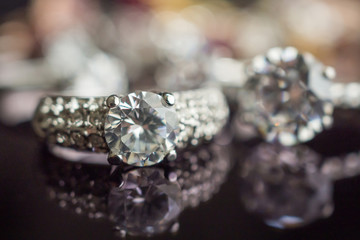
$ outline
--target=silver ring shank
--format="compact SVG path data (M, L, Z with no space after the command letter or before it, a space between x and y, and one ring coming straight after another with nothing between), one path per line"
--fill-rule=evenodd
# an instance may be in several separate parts
M41 100L35 114L33 121L33 126L36 133L50 144L55 144L64 147L95 152L108 152L109 150L104 137L104 122L108 109L105 103L105 97L98 97L86 98L63 96L49 96ZM202 89L192 90L173 93L175 100L175 110L179 117L180 132L178 138L177 147L181 148L185 147L189 144L196 145L203 139L210 140L226 123L229 112L225 97L220 90L213 88L206 88Z

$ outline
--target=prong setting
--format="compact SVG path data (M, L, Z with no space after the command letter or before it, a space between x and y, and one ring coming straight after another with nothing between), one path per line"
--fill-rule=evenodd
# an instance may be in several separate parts
M115 154L114 155L111 151L108 156L108 159L107 159L109 163L109 164L114 165L120 165L122 163L122 159L121 156Z
M336 75L336 72L334 68L329 66L328 66L324 68L323 71L323 75L326 79L331 80L335 79Z
M110 181L112 185L118 187L116 188L121 188L124 184L125 182L122 175L123 169L121 166L113 165L111 169L110 176Z
M167 156L167 159L170 161L175 161L177 157L177 153L176 150L172 150L172 152L171 150Z
M175 98L173 94L171 93L163 93L162 96L164 101L167 106L173 106L175 103Z
M106 100L106 104L109 108L113 108L119 105L120 101L120 97L116 95L110 95Z

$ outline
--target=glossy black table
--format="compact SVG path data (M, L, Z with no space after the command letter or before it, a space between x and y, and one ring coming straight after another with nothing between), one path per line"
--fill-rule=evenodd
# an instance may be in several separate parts
M46 152L33 133L29 122L15 127L6 127L0 124L0 239L68 239L120 239L113 234L113 224L106 220L91 220L86 217L61 208L56 202L49 199L40 162ZM344 240L360 238L360 177L355 177L339 181L335 185L334 199L335 203L335 211L330 218L321 220L302 228L291 230L281 230L273 229L263 224L261 220L248 213L240 203L239 198L237 167L231 170L226 182L222 185L221 189L213 198L193 209L187 209L179 216L180 228L177 234L166 233L154 236L153 239L247 239L251 240L286 239L317 239L337 239ZM322 144L314 143L309 144L321 151L335 150L337 145L337 151L345 146L359 146L355 137L351 138L336 129L332 132L319 137ZM234 151L233 156L234 160L240 159L243 155ZM332 145L326 141L337 140ZM129 239L141 239L141 237L129 237ZM347 130L354 132L351 128Z

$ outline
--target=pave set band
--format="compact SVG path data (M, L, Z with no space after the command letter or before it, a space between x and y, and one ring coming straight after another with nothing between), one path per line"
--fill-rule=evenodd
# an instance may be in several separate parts
M33 125L36 132L39 136L46 139L47 143L75 149L96 152L109 152L109 162L113 164L124 162L131 165L140 166L152 165L162 161L167 154L171 158L176 157L175 147L183 148L190 144L195 146L203 140L209 140L225 125L229 112L225 98L221 91L216 88L205 88L201 89L170 93L159 93L138 91L122 97L113 96L105 97L82 98L66 96L56 96L46 97L41 100L33 119Z

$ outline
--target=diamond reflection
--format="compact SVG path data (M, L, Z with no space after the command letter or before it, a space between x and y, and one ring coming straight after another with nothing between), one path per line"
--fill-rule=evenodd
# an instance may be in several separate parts
M43 164L50 195L52 199L57 201L60 207L67 209L78 214L83 214L91 218L101 218L110 219L115 225L115 231L121 235L137 235L148 236L168 231L176 231L179 225L177 221L179 216L184 209L191 207L195 207L202 202L207 201L216 193L226 177L231 165L229 151L226 147L213 143L196 149L180 152L176 160L171 162L164 162L155 167L143 168L129 167L125 169L120 166L111 168L107 165L83 164L66 161L56 158L49 154L44 157Z
M176 182L172 182L165 178L163 170L154 168L147 168L145 169L136 169L124 174L123 184L120 188L115 187L111 189L108 198L108 206L110 214L110 218L115 221L119 229L127 232L132 235L149 235L167 230L171 224L175 222L182 209L181 194L180 185Z
M320 158L316 153L304 146L288 147L284 147L279 145L261 144L246 158L240 172L241 178L241 200L247 209L259 216L264 220L267 225L277 228L291 228L301 226L330 215L333 210L332 194L333 190L333 186L330 178L325 175L321 174L319 170Z

